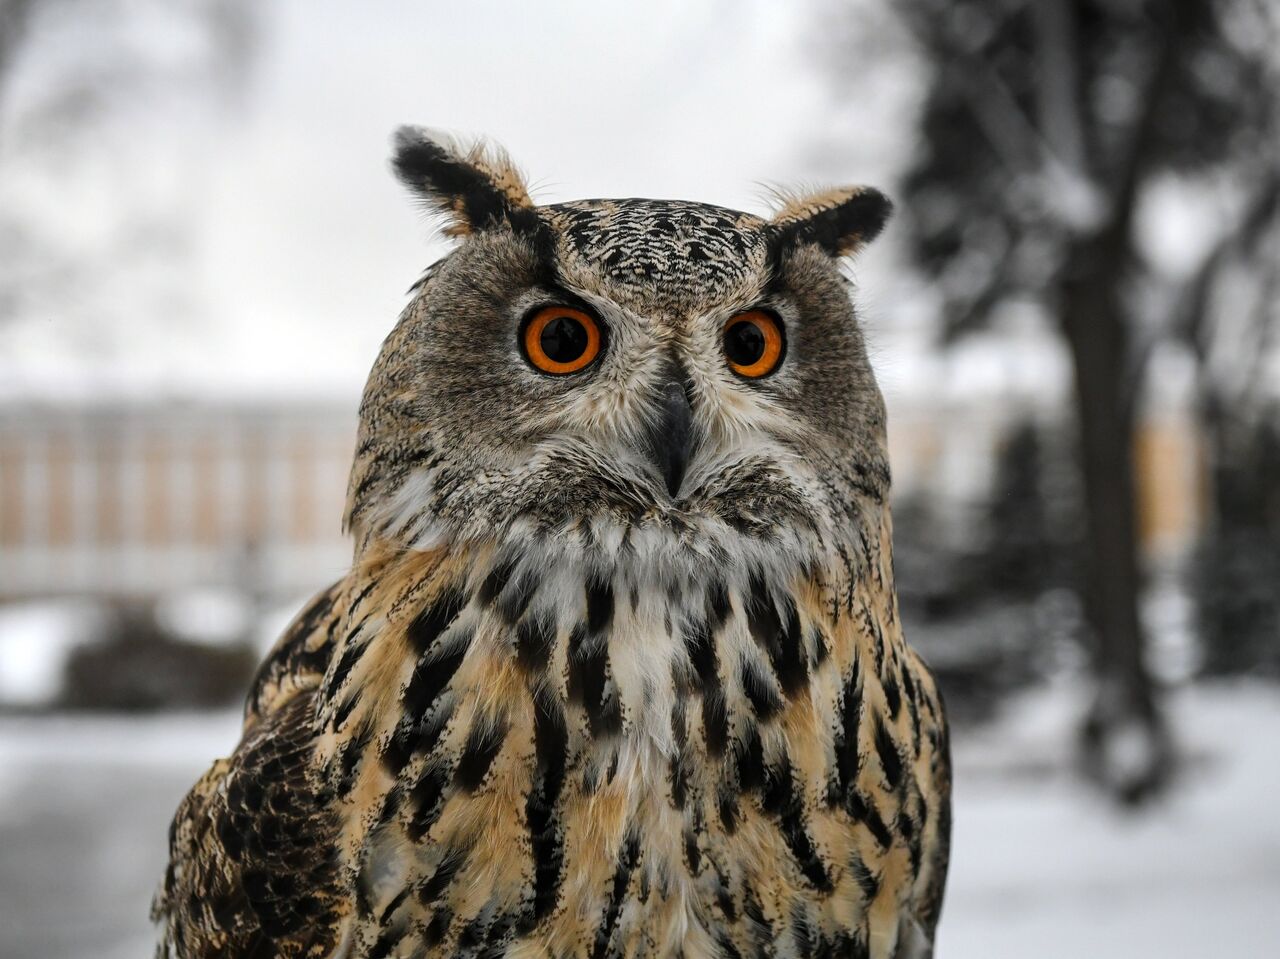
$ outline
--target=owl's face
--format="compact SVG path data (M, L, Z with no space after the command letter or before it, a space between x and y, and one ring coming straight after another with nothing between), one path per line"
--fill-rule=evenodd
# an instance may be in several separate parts
M863 499L882 499L888 483L883 440L884 412L837 257L880 228L888 203L871 191L846 191L789 206L789 216L773 221L697 203L645 200L592 200L536 208L528 203L499 162L414 132L402 135L397 168L424 195L453 212L463 243L428 273L383 349L362 404L361 441L353 474L350 523L357 529L420 547L457 538L499 537L510 532L623 549L631 537L655 536L707 554L743 541L817 543L845 524ZM439 165L461 165L492 191L477 198L441 194ZM859 206L860 231L820 220L841 204Z

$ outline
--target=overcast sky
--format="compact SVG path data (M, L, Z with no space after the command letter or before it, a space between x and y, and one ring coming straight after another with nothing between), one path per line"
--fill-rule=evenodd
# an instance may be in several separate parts
M644 5L589 2L347 3L313 0L258 4L251 54L231 95L205 94L217 85L196 68L208 38L162 0L118 1L121 14L37 22L0 111L0 205L71 263L67 279L46 283L41 297L0 323L0 396L55 396L303 393L355 397L413 279L446 249L387 170L390 132L405 121L490 137L505 145L526 173L539 203L596 195L690 198L766 213L767 187L867 182L889 188L910 144L910 110L920 71L902 57L864 66L855 47L843 57L844 80L834 79L833 2L652 0ZM922 292L896 256L893 226L853 267L876 368L887 393L911 383L939 389L939 360L921 347ZM87 73L92 83L116 83L128 64L144 61L174 78L122 94L63 138L60 153L45 148L39 119L70 76ZM1029 345L1006 375L1046 378ZM872 29L862 29L861 43L886 46ZM1002 377L986 362L981 379L995 383ZM101 11L104 7L53 5L52 10Z
M528 175L540 201L612 194L693 198L761 210L761 183L791 183L814 177L804 158L829 112L832 94L821 70L809 63L816 35L803 4L656 1L640 5L591 3L346 3L291 0L263 7L245 86L229 107L198 98L169 103L155 88L115 116L104 135L95 127L93 148L71 138L66 163L52 164L18 137L3 169L5 200L82 253L76 262L86 264L113 235L95 224L126 220L139 211L179 211L189 234L182 263L143 269L136 254L122 251L108 269L119 277L78 315L60 308L59 292L0 331L0 347L10 379L119 378L145 383L269 386L273 381L341 391L358 386L401 305L404 290L443 248L387 171L388 137L397 124L414 122L493 138L506 145ZM196 57L190 31L143 5L132 23L37 22L4 113L7 134L31 134L13 121L46 101L76 65L112 45L140 50L137 58ZM144 293L174 283L173 270L182 270L180 295L166 317Z
M425 246L431 230L387 172L388 133L399 123L415 122L465 133L484 133L505 145L526 173L540 202L587 196L631 195L698 198L733 206L758 206L759 181L792 179L807 120L824 96L821 76L802 67L802 33L781 4L658 2L643 4L512 4L484 3L406 5L402 14L374 16L367 5L289 2L268 22L250 128L223 170L209 231L208 267L220 315L238 317L255 334L285 316L318 321L335 334L337 362L354 349L367 362L403 301L403 290L442 248ZM278 328L291 338L297 326L291 320Z

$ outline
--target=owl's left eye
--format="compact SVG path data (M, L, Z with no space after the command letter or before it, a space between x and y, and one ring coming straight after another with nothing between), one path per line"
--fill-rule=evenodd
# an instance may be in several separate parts
M527 359L537 370L554 375L564 375L576 372L586 367L598 356L601 345L600 329L596 320L584 311L565 306L547 306L539 309L525 322L521 337L522 347Z
M781 321L771 313L757 309L738 314L730 318L723 330L723 348L730 368L740 376L749 379L758 379L770 374L780 365L785 353L786 341Z

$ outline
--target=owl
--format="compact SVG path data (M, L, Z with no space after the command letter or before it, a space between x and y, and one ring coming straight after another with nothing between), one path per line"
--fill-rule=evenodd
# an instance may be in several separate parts
M917 957L931 955L948 862L951 799L947 725L935 680L902 637L893 579L885 412L841 263L880 232L891 206L876 190L852 187L785 199L771 220L696 202L604 198L537 207L505 153L408 127L396 134L393 169L458 242L411 288L411 300L380 351L364 395L344 521L355 543L351 571L305 606L260 667L248 697L242 740L230 758L217 761L181 804L170 831L170 862L154 906L162 957L505 957L515 959Z

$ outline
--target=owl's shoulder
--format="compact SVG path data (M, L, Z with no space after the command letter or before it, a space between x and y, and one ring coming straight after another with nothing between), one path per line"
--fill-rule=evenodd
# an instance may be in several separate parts
M318 733L316 693L327 668L349 590L344 580L315 596L296 617L261 664L248 697L243 737L231 756L216 761L181 802L170 828L170 863L153 905L153 919L163 924L159 957L243 956L265 954L303 957L328 955L334 946L341 907L335 852L339 822L333 798L312 762Z
M153 918L162 924L159 959L270 955L314 957L329 955L336 941L342 907L335 852L339 823L329 794L312 769L314 731L311 720L313 691L298 695L250 730L230 758L217 761L181 803L170 828L170 864L153 906Z
M349 603L352 586L350 576L334 583L314 596L291 621L257 668L245 704L246 727L254 725L266 715L290 700L300 691L317 687L328 668Z

